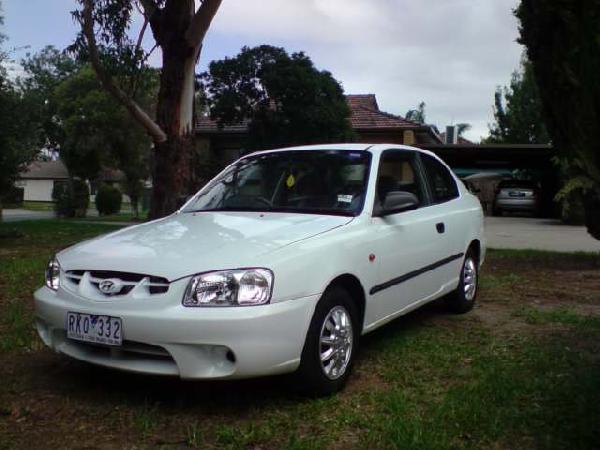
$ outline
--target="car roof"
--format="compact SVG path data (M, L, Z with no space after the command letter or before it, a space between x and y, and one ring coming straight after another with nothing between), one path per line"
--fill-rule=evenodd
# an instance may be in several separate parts
M421 152L435 156L432 152L425 150L400 144L386 143L382 144L362 143L335 143L333 144L321 144L300 146L296 146L260 151L252 153L253 155L273 152L294 151L328 150L347 151L368 151L375 154L390 149L403 149Z

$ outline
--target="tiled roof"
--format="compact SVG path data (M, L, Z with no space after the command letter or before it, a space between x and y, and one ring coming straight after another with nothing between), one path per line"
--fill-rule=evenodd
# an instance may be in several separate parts
M66 166L59 160L55 161L33 161L20 175L20 179L50 179L59 180L68 178L68 172Z
M423 125L382 111L370 109L363 106L351 107L351 116L350 118L353 130L361 130L399 128L412 129L421 127Z
M363 107L374 110L378 111L379 107L377 103L375 94L354 94L350 95L346 95L347 102L351 109L354 109L358 107Z
M405 119L402 117L380 111L376 99L375 94L363 94L361 95L347 95L346 99L351 111L350 121L353 129L366 131L371 130L397 128L408 129L421 128L422 124ZM196 133L213 133L217 132L228 133L242 133L247 130L248 122L247 119L239 124L224 126L223 128L219 128L216 121L212 120L207 116L199 116L196 122Z
M247 131L248 124L248 120L245 120L238 124L224 126L223 128L219 128L216 121L209 118L209 116L199 116L196 121L196 125L195 129L196 133L228 132L233 133L242 133Z
M120 169L102 168L98 176L98 180L109 182L109 181L114 182L114 181L118 182L127 180L126 179L125 175Z

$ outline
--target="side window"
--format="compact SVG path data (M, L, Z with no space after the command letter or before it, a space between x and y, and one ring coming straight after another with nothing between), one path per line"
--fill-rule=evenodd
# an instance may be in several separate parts
M423 153L421 156L427 175L428 181L433 197L434 203L440 203L448 201L458 197L459 193L458 188L454 179L448 169L436 159Z
M404 191L409 192L415 195L421 204L425 201L424 190L419 177L415 160L415 154L408 151L386 151L382 156L380 162L376 188L376 201L381 205L389 192L394 191Z

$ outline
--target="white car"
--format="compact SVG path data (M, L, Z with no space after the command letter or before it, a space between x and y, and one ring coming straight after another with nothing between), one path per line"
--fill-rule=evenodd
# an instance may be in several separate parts
M344 386L358 348L359 337L424 304L443 296L453 311L461 313L472 309L477 292L478 272L484 259L483 216L479 202L433 153L399 145L340 144L289 148L251 154L231 164L175 213L165 218L127 228L81 243L58 253L48 264L45 286L35 292L37 329L44 343L56 351L80 360L127 371L178 376L185 379L216 379L252 377L297 371L302 387L315 393L331 393Z

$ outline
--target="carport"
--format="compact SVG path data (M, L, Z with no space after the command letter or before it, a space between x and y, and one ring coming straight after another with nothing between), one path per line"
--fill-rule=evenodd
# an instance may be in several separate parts
M551 161L556 154L556 150L550 145L528 144L432 144L430 145L421 145L422 148L432 151L448 164L459 176L481 172L513 173L518 170L527 171L527 174L540 183L541 189L543 215L548 216L557 216L557 205L552 201L559 188L558 170Z

